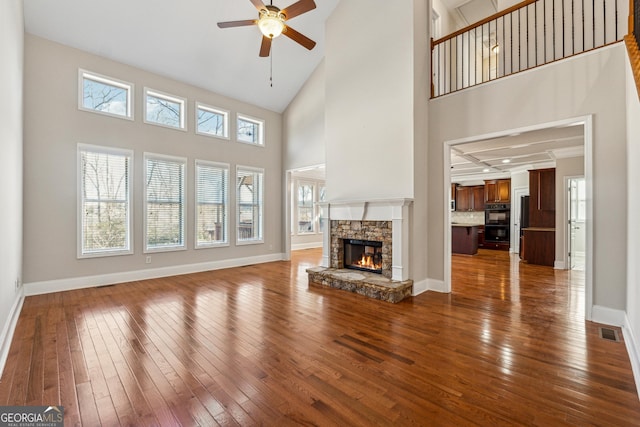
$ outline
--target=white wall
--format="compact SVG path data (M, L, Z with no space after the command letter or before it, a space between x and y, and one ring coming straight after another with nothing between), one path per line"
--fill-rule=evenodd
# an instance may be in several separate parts
M457 13L455 11L452 15L447 8L443 3L442 0L432 0L432 8L440 17L440 33L439 37L443 37L463 27L464 26L460 19L457 17ZM432 35L429 33L429 37Z
M284 162L284 170L290 170L324 164L325 160L325 66L324 59L314 71L287 108L283 114Z
M628 202L627 243L627 293L626 310L627 316L624 337L629 353L635 376L636 384L640 390L640 222L637 215L640 211L640 193L637 188L640 181L640 136L640 103L636 86L629 61L627 56L625 67L626 71L626 89L627 125L626 129L627 145L627 157L628 179L629 185L626 192Z
M556 159L556 234L555 257L556 265L563 268L568 268L568 244L567 240L568 232L567 213L568 209L567 190L565 186L565 177L571 177L584 176L584 157L579 157Z
M436 279L444 278L443 229L444 174L442 162L444 141L454 140L593 114L593 148L594 170L593 194L594 226L594 256L593 272L594 304L616 310L624 310L626 305L627 261L620 255L626 252L627 220L625 195L627 190L626 154L625 83L621 77L624 72L624 47L618 44L611 47L602 49L433 100L430 104L429 169L429 277Z
M5 363L13 331L14 322L21 303L22 288L16 290L16 280L22 280L22 221L23 203L22 199L23 143L23 55L24 51L23 0L5 0L0 3L0 77L0 93L3 99L0 105L0 183L0 198L2 205L0 212L0 234L2 238L0 251L0 374Z
M24 282L37 283L40 290L55 280L99 276L127 278L127 273L152 269L150 274L165 275L178 273L180 266L200 265L209 266L234 260L253 262L259 260L280 259L283 251L283 193L281 115L132 67L27 34L25 50L25 149ZM133 149L134 153L133 183L134 255L78 260L76 256L76 184L77 180L76 149L78 143L84 143ZM235 192L233 184L230 190L230 247L194 250L194 163L196 159L225 162L231 164L231 178L235 179L235 165L242 165L265 168L265 201L264 244L235 246ZM187 251L150 254L152 263L146 265L142 239L143 233L143 152L187 157L187 204L186 231ZM78 67L135 84L134 121L108 117L78 109ZM142 118L142 95L144 86L187 98L187 132L144 124ZM223 140L194 134L194 104L195 100L231 111L231 140ZM266 144L264 148L235 142L235 116L238 112L266 120ZM72 281L77 286L83 282Z
M326 23L326 52L325 56L326 96L325 121L327 193L330 201L413 197L413 145L414 141L413 96L414 72L413 31L413 1L405 0L394 3L392 14L382 1L379 8L368 0L351 0L338 5Z

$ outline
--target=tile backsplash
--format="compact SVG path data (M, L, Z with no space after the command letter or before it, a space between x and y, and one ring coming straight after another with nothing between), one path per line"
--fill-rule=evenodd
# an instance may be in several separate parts
M468 224L473 224L484 225L485 218L485 214L483 211L473 212L459 212L451 211L451 222L463 223Z

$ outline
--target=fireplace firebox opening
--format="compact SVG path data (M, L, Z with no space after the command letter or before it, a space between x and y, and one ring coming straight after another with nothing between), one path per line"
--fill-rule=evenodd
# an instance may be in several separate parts
M382 242L365 240L351 239L343 239L344 245L344 268L359 270L382 274Z

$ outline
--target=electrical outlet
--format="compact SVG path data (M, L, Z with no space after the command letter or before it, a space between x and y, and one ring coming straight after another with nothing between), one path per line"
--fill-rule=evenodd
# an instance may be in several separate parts
M21 281L20 277L16 278L15 283L15 288L16 290L20 288L22 284Z
M269 250L273 250L273 244L270 244L269 246Z
M150 264L151 262L151 256L146 256L145 262L146 264Z

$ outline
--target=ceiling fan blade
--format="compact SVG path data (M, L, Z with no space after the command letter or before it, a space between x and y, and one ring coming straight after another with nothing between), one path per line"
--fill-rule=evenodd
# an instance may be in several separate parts
M301 0L287 7L281 11L286 17L287 20L293 18L316 8L316 4L315 4L314 0Z
M268 57L270 54L272 39L268 37L264 36L263 35L259 56L262 57Z
M260 0L250 0L251 2L258 10L265 9L265 7L264 3Z
M245 26L253 25L257 24L258 20L252 19L254 20L247 20L233 21L221 22L217 23L218 27L221 28L227 28Z
M285 25L285 28L282 34L288 37L301 45L311 51L317 43L290 27Z

